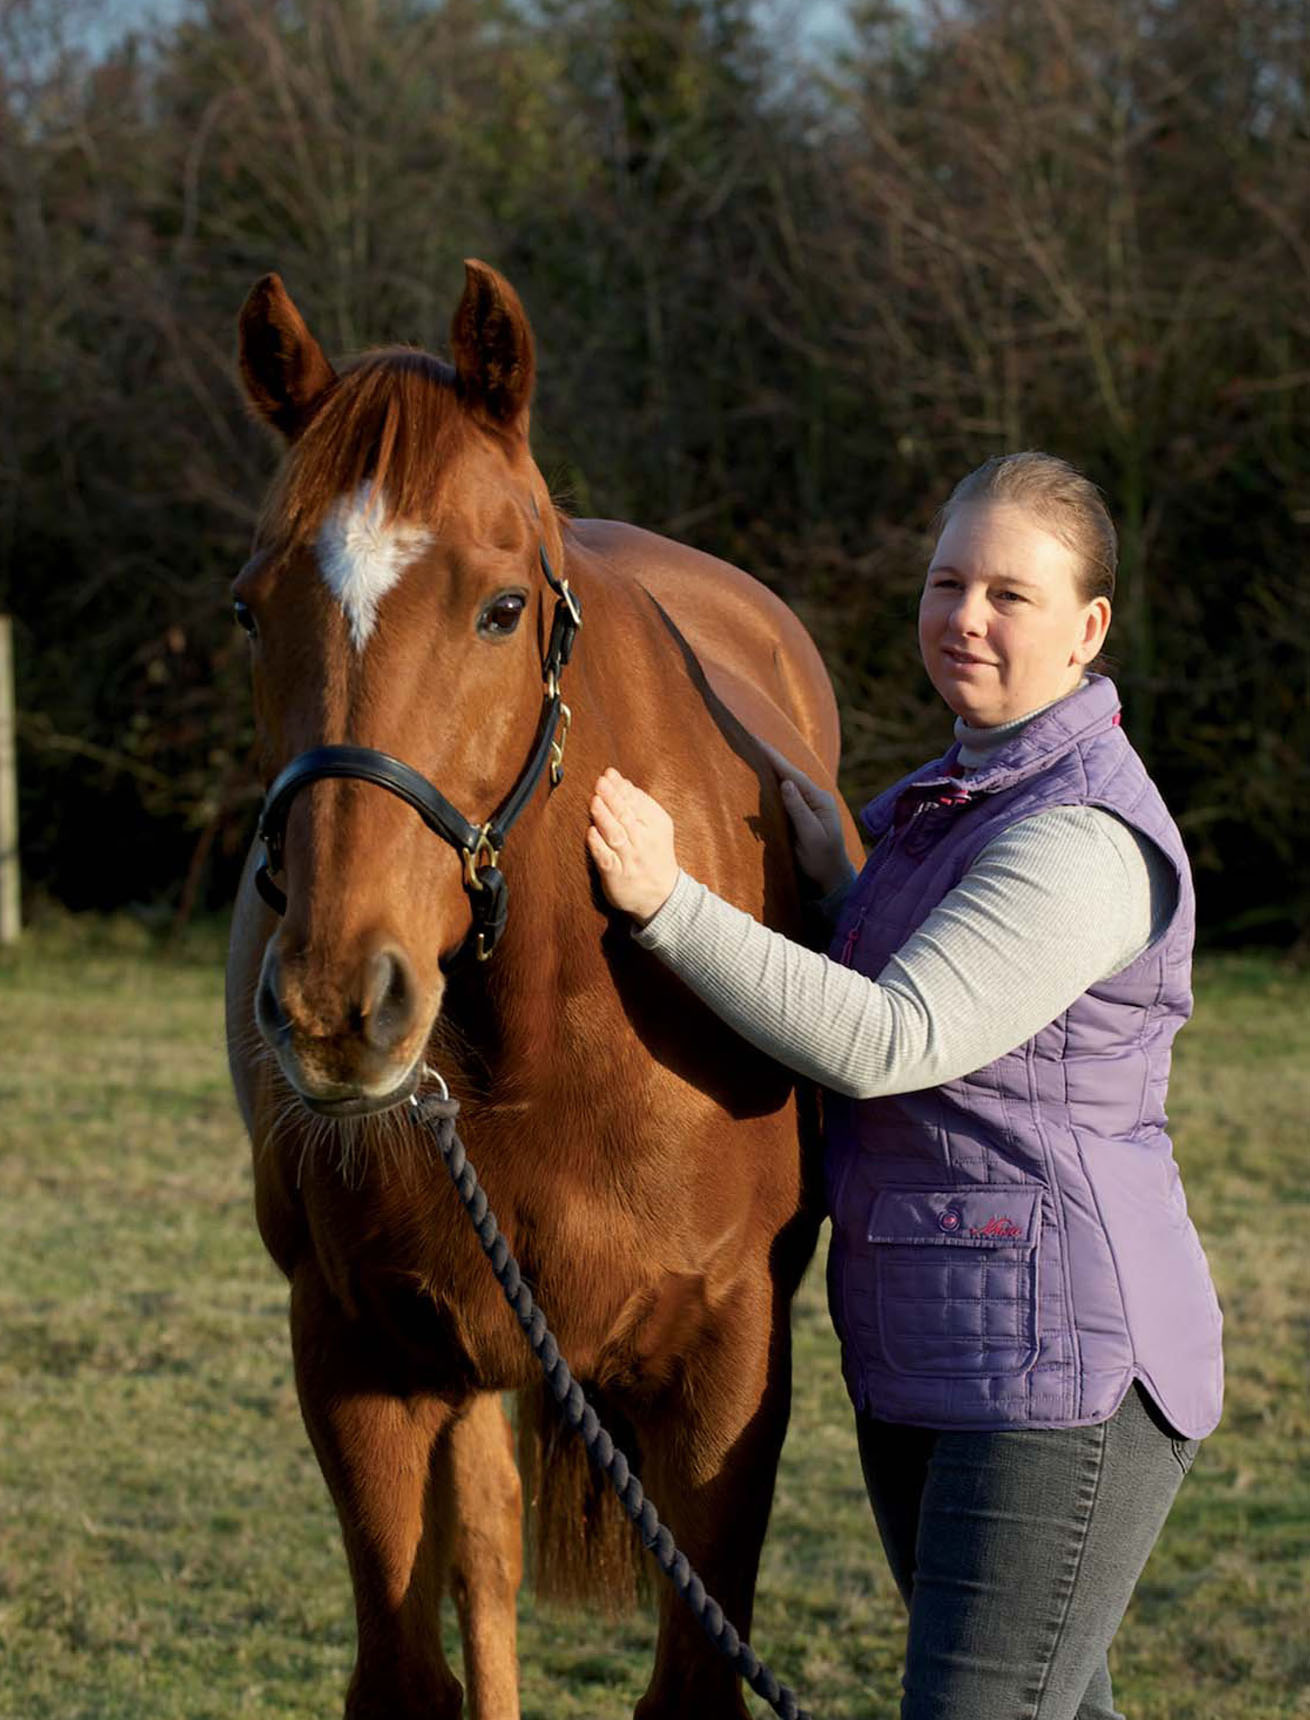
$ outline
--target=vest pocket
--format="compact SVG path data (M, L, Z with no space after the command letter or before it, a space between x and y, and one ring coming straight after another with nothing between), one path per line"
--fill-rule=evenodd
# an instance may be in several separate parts
M899 1373L941 1377L1013 1375L1032 1367L1038 1353L1038 1269L1042 1187L1035 1185L987 1184L952 1190L889 1188L878 1192L870 1212L866 1237L874 1262L873 1286L879 1344L886 1366Z

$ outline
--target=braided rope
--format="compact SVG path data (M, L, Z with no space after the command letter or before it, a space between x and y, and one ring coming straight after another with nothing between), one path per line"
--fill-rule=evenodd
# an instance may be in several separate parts
M591 1459L611 1484L646 1546L715 1646L732 1662L746 1682L784 1720L813 1720L811 1716L740 1635L675 1542L622 1451L616 1447L571 1372L501 1232L455 1128L458 1100L432 1096L410 1101L418 1118L433 1134L445 1164L503 1292L541 1366L564 1419L580 1436Z

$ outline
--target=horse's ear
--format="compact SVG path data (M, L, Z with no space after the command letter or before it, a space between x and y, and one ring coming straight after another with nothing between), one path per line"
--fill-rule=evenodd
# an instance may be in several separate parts
M465 290L453 318L451 336L460 393L469 406L501 431L526 435L535 373L535 356L531 329L517 293L497 271L475 259L465 259Z
M276 272L260 278L249 291L239 317L240 367L248 398L255 411L291 442L302 432L336 381L336 375Z

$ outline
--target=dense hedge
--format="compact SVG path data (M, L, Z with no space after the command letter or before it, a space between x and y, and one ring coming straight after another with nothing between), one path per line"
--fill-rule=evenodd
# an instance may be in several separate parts
M1035 444L1066 454L1104 485L1123 533L1123 571L1113 644L1131 732L1178 810L1195 859L1209 934L1293 940L1310 929L1310 884L1295 841L1310 791L1310 584L1302 568L1310 499L1309 126L1310 19L1289 0L993 0L858 6L838 47L760 21L741 0L445 0L204 0L175 28L89 52L70 11L35 0L4 12L0 283L0 603L18 618L24 859L28 880L73 904L218 902L229 888L253 808L244 664L225 601L272 458L233 385L233 316L252 277L276 266L333 352L399 339L441 347L468 253L492 260L517 283L535 323L542 361L534 443L542 467L574 510L626 516L730 557L772 583L803 614L830 662L846 712L846 787L869 792L937 747L943 726L914 660L912 615L930 515L957 476L991 451Z

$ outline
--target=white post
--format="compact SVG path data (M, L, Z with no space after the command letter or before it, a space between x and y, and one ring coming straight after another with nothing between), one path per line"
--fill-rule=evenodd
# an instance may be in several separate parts
M17 942L21 928L15 705L11 621L7 615L0 615L0 945Z

